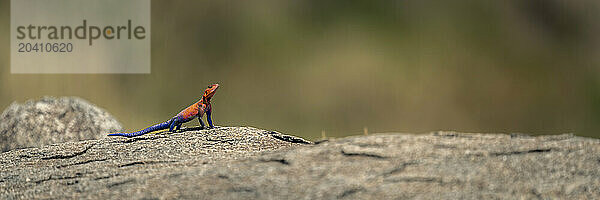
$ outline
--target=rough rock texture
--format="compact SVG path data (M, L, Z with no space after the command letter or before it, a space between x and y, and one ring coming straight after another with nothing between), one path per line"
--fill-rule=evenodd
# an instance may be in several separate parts
M122 128L119 122L112 117L108 112L82 99L74 97L65 97L59 98L45 97L38 101L28 101L24 104L12 103L0 116L0 147L3 152L11 149L29 147L39 147L43 145L52 144L60 142L75 141L89 139L97 139L109 132L120 131Z
M302 139L252 128L222 128L214 130L186 131L179 133L150 135L132 139L112 138L59 144L37 148L10 151L0 155L0 199L28 198L118 198L252 199L402 199L406 198L429 199L538 199L558 198L563 199L600 199L600 140L566 135L532 137L520 135L484 134L468 134L449 132L438 132L424 135L392 134L351 137L310 144Z

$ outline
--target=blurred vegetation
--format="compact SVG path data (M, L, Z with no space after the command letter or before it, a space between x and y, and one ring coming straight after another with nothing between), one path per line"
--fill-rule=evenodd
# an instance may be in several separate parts
M513 132L543 134L572 133L600 138L600 1L521 0L493 1L468 0L460 1L361 1L357 0L331 1L306 0L302 1L152 1L152 73L148 75L10 75L9 0L0 2L0 75L0 107L4 108L14 101L22 101L47 95L58 96L80 96L106 109L120 120L128 130L135 130L167 119L198 99L207 84L217 82L223 85L213 100L214 116L217 125L232 126L246 125L276 130L313 139L321 138L321 131L332 137L362 134L363 128L367 126L370 132L421 132L437 130L454 130L470 132ZM197 125L195 121L187 126Z

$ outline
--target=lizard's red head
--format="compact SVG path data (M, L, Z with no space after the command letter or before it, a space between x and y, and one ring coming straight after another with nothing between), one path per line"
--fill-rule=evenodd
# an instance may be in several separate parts
M207 89L204 91L203 98L207 100L210 100L214 95L219 86L219 84L211 84L213 85L209 85Z

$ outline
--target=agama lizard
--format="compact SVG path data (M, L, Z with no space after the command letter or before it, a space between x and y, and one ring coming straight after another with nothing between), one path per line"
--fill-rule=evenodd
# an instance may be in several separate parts
M170 132L179 130L182 124L190 121L197 117L202 129L206 127L202 120L202 116L206 113L206 117L210 128L214 128L212 121L211 116L212 109L210 100L214 95L220 84L212 84L205 90L203 95L201 99L197 102L191 105L169 120L149 127L145 129L136 132L126 133L112 133L107 136L118 136L133 137L138 136L155 131L161 130L169 128Z

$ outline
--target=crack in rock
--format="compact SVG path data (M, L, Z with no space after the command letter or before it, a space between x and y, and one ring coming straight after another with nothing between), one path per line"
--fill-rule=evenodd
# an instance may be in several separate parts
M229 192L254 192L255 190L254 188L246 187L233 187L228 189Z
M274 131L273 131L266 133L274 138L283 141L292 143L309 144L313 144L312 142L305 140L301 138L296 137L287 135L284 135Z
M100 176L102 177L97 177L92 180L98 180L107 179L115 176Z
M42 160L59 159L67 159L75 157L81 155L85 154L86 152L94 146L96 145L94 144L91 145L83 150L83 151L72 153L74 154L68 155L56 155L48 157L46 157L42 158Z
M126 179L128 180L118 182L112 183L108 185L107 184L107 188L110 188L126 184L131 183L133 183L137 180L133 179Z
M401 177L397 178L390 178L386 179L387 181L394 182L417 182L432 183L436 183L443 184L443 182L440 178L434 177Z
M260 159L260 161L265 162L273 162L280 163L284 165L290 165L290 162L283 158L269 158L265 159Z
M105 158L102 159L94 159L80 162L69 164L57 166L56 168L61 168L77 165L81 165L90 163L95 162L99 162L108 160Z
M501 152L492 153L489 155L496 156L515 155L519 155L533 153L543 153L552 151L554 149L549 148L547 149L535 149L524 151L519 151Z
M346 156L357 156L368 157L372 158L383 159L388 158L377 151L380 149L368 148L363 148L356 146L352 145L348 145L342 147L341 153Z
M403 163L397 167L389 171L382 174L382 176L389 176L394 174L399 173L405 170L407 166L416 165L419 163L415 162L406 162L408 163Z
M369 153L363 152L346 152L343 150L342 149L341 153L346 156L361 156L380 159L385 159L386 157L376 154Z
M119 164L119 168L131 166L138 165L155 164L165 163L169 163L178 162L176 161L137 161L129 163L128 163L120 165Z
M224 174L219 174L218 173L217 178L224 179L229 179L229 176L228 176Z
M325 143L331 141L328 139L324 139L316 141L312 144L316 144L314 145L319 144Z
M339 198L337 199L347 197L356 193L363 191L365 191L365 188L361 187L356 187L358 188L353 188L346 190L336 198Z
M118 174L103 176L97 177L92 180L99 180L106 179L119 176L121 175L117 173Z

